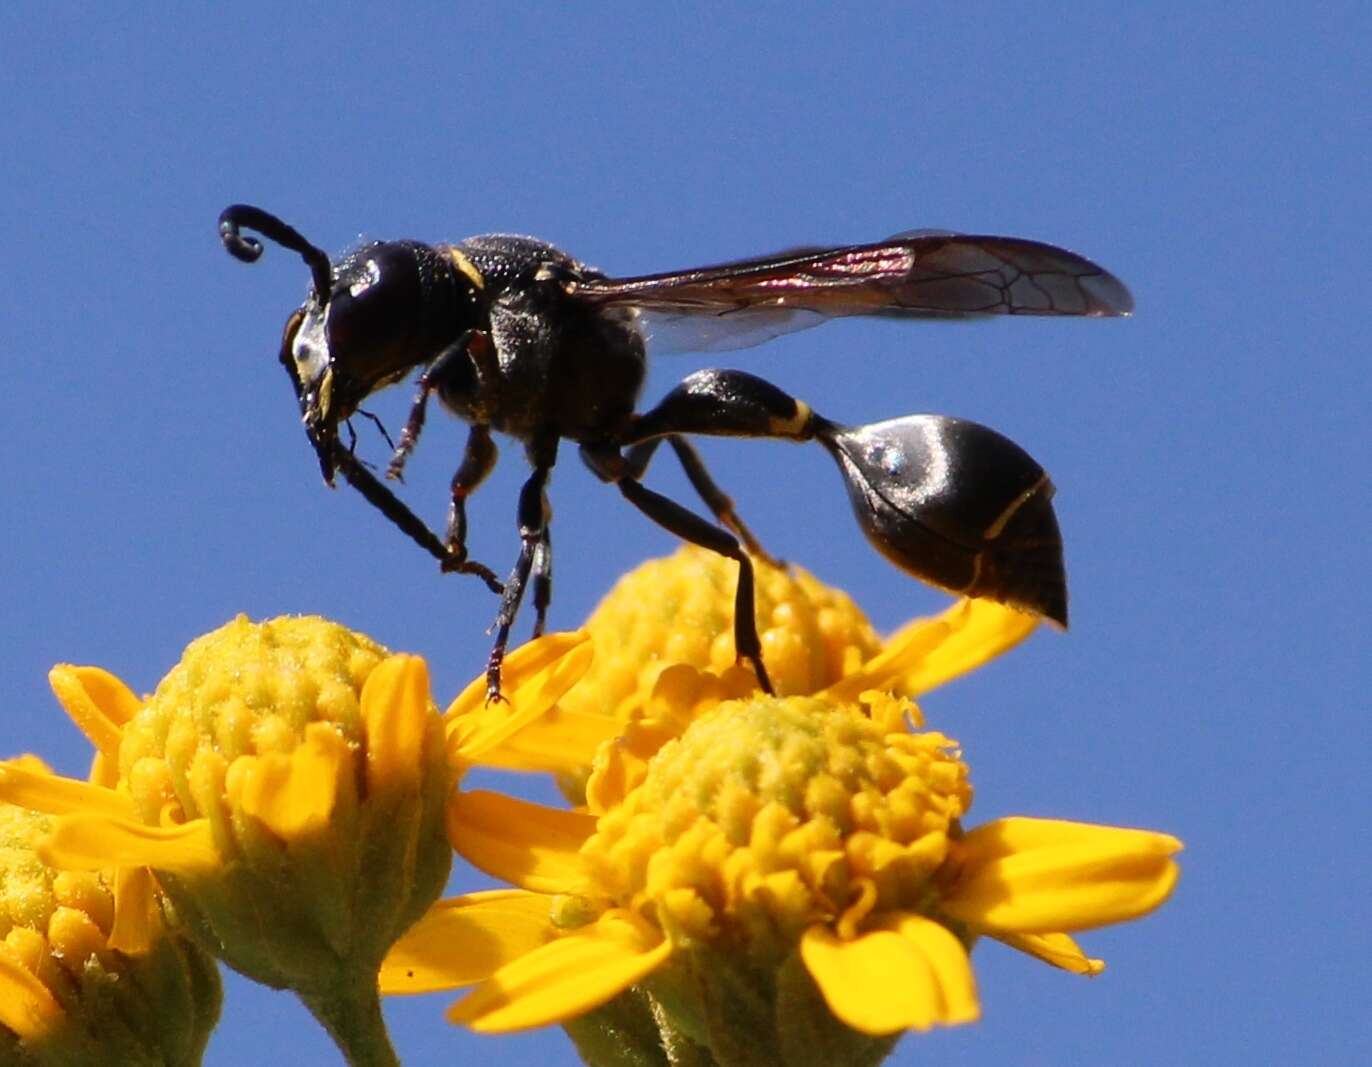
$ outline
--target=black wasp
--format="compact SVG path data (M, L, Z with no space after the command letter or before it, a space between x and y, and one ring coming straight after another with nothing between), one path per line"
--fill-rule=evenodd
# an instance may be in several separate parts
M634 412L645 370L645 346L706 350L744 347L839 316L868 315L918 319L1016 315L1118 316L1130 313L1133 300L1120 280L1083 257L1050 245L1004 237L915 232L873 244L805 249L705 268L628 278L610 278L540 240L489 234L450 245L397 241L366 243L335 262L277 217L252 206L233 205L220 215L219 232L229 253L251 263L263 246L240 231L247 227L301 255L312 272L313 289L285 325L280 357L295 386L306 430L330 486L337 472L450 571L476 574L501 598L487 671L488 694L498 697L501 663L515 615L530 581L538 634L543 628L551 592L551 547L546 486L562 438L575 441L587 466L651 519L678 536L738 561L734 644L770 693L754 616L753 556L767 558L683 434L816 440L836 459L861 528L877 549L903 571L953 592L998 600L1067 625L1067 599L1061 540L1046 472L1016 444L981 424L935 415L916 415L858 427L838 425L776 387L740 370L706 370L690 375L645 414ZM338 432L369 395L417 369L418 393L385 475L398 479L422 429L430 394L471 426L464 456L453 478L446 538L440 539L341 443ZM533 470L517 503L521 553L507 582L467 555L465 502L497 462L493 429L521 441ZM640 484L655 448L666 441L718 526Z

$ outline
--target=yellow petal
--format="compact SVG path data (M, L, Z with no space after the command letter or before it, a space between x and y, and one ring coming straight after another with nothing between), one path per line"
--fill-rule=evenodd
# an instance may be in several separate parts
M848 1026L871 1035L885 1035L908 1029L926 1030L936 1024L956 1024L976 1017L977 1008L969 961L964 950L945 929L946 939L922 928L922 924L935 925L927 919L911 924L910 933L879 929L850 940L840 939L824 926L812 926L801 936L801 957L834 1016Z
M119 784L120 777L117 760L108 758L98 750L93 755L90 770L87 776L89 783L113 789Z
M58 665L49 672L50 685L59 702L72 720L96 748L109 759L117 759L123 726L141 706L141 702L117 677L99 668Z
M515 890L500 890L471 894L436 902L392 947L382 965L379 978L380 990L385 995L415 994L456 988L486 979L502 967L552 940L558 934L550 919L552 897Z
M36 774L52 775L56 772L40 757L32 753L24 753L0 762L0 767L13 767Z
M82 812L100 813L108 816L134 819L136 812L128 795L105 787L19 766L15 760L0 764L0 800L22 807L55 815Z
M93 814L71 814L59 818L48 836L41 841L37 850L43 861L54 867L83 870L99 870L107 867L144 866L180 874L193 874L217 868L221 862L207 820L197 819L178 825L155 827L133 820Z
M483 762L485 755L515 733L542 717L584 674L593 657L593 648L586 634L578 632L541 638L521 648L508 660L502 674L503 701L482 705L450 720L449 752L456 762ZM527 658L519 654L544 642L553 642L552 649L535 648ZM553 651L558 656L550 662L545 662Z
M476 867L496 877L530 891L544 893L590 893L578 849L595 832L596 818L582 813L550 808L487 791L456 792L448 805L447 820L448 838L454 849Z
M0 1024L22 1039L37 1037L64 1014L62 1008L44 984L22 964L8 946L0 941Z
M308 723L303 740L291 753L269 753L235 760L227 783L230 796L246 813L260 820L280 838L288 840L319 831L326 826L334 808L341 775L350 763L351 754L346 741L329 723Z
M593 926L550 942L501 969L494 976L448 1010L448 1021L465 1024L481 1032L504 1032L541 1026L572 1018L596 1008L656 969L671 954L671 943L645 921L627 912L615 911L602 916Z
M944 616L931 619L921 619L905 627L885 643L881 652L860 667L848 673L840 680L817 694L821 698L837 702L855 702L864 691L872 690L908 693L905 677L918 669L919 664L949 635L950 627Z
M142 955L150 950L154 940L161 932L160 915L157 910L155 900L156 885L150 870L145 867L123 867L116 870L114 891L115 915L108 941L109 947L129 955Z
M421 758L431 703L429 678L425 661L417 656L397 655L389 658L374 668L364 684L360 697L360 703L366 738L366 775L369 789L374 790L417 780L422 768Z
M900 691L912 696L917 696L970 672L1017 646L1037 627L1037 617L988 600L964 598L937 619L949 628L934 647L920 656L903 676ZM919 629L925 623L917 622L903 628L891 637L887 644L888 648L909 641L919 642Z
M1037 849L1063 845L1120 842L1132 841L1141 849L1162 849L1169 853L1180 851L1183 844L1173 836L1152 831L1070 821L1017 816L999 819L976 828L961 838L960 846L968 852L982 858L996 858Z
M576 773L591 765L601 744L619 734L624 727L612 717L557 707L520 729L502 743L485 751L481 757L481 763L486 766L523 771Z
M622 725L623 733L617 741L598 750L591 765L592 772L585 786L586 804L591 813L602 814L622 802L645 778L650 761L669 742L682 734L678 722L648 723L640 720ZM695 671L683 665L675 665L664 670L662 678Z
M1105 969L1104 960L1088 958L1071 937L1061 933L1037 934L1022 934L1005 933L994 935L996 939L1007 945L1053 966L1081 975L1094 976L1101 974Z
M920 915L908 914L899 918L894 925L895 930L918 948L932 974L942 1002L941 1013L938 1022L945 1025L955 1025L977 1021L980 1012L974 976L966 950L960 941L945 927Z
M121 728L141 710L144 702L117 676L99 667L87 666L64 667L73 673L88 695L108 720Z
M1053 933L1078 930L1136 918L1156 908L1169 897L1179 876L1179 867L1169 857L1182 847L1177 838L1153 832L1050 820L1014 818L999 820L976 829L955 844L949 868L957 872L942 894L941 909L950 916L989 933Z
M508 655L502 664L502 692L506 697L550 666L554 666L564 656L590 639L583 630L545 635L527 643ZM451 704L444 714L444 720L450 723L486 705L486 677L482 675L474 679Z

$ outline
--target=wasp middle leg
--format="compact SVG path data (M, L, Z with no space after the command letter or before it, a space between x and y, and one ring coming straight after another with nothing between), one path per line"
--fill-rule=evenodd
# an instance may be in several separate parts
M501 668L515 618L532 574L535 590L536 630L541 632L549 600L551 583L551 545L548 529L551 513L546 491L547 482L556 458L558 440L555 436L539 440L528 449L534 470L521 489L518 505L518 521L521 544L520 553L510 577L505 582L500 607L492 627L496 637L487 662L487 702L500 700Z

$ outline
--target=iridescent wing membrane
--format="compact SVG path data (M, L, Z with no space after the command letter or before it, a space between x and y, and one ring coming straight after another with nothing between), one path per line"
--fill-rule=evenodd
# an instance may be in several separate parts
M627 278L588 279L577 286L577 297L595 305L637 309L655 350L717 350L748 347L788 332L811 327L832 317L855 315L929 319L970 318L999 315L1127 316L1134 306L1127 288L1112 274L1084 257L1051 245L1019 238L922 232L899 235L883 242L834 248L802 249L705 268Z

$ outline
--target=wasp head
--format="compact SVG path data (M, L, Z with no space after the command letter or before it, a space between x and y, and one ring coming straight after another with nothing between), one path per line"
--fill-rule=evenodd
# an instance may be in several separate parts
M474 320L475 287L440 250L413 241L373 242L361 246L335 262L275 216L246 205L233 205L220 215L220 236L230 254L247 262L255 261L263 251L260 241L240 235L240 227L249 227L303 256L312 273L311 292L286 323L280 357L294 385L307 434L318 456L324 479L332 485L339 424L346 421L369 394L399 379L411 369L431 361Z
M285 326L279 359L289 375L296 393L307 435L317 454L324 480L332 486L335 466L333 456L337 441L337 426L344 416L334 400L334 374L327 339L327 307L312 299L291 315Z

